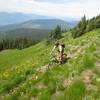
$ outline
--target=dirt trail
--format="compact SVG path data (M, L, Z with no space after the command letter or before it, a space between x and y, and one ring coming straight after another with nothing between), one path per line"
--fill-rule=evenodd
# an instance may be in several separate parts
M85 83L87 90L96 90L98 88L96 86L92 84L92 77L95 76L95 73L90 69L83 71L80 76L80 79Z
M97 86L92 84L92 78L95 74L91 69L87 69L89 70L86 70L82 72L81 72L80 76L74 76L76 77L69 76L67 79L63 80L63 85L64 87L68 87L74 80L82 80L85 84L87 90L97 90Z

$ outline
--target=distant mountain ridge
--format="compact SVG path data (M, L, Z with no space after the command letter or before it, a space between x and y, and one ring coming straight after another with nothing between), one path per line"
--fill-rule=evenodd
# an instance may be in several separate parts
M33 19L41 19L39 18L44 19L52 18L52 17L40 15L34 14L28 14L20 13L16 12L18 13L14 12L16 13L1 12L0 13L0 26L6 25L15 24L27 21Z
M36 20L31 20L27 21L17 24L8 25L2 26L0 27L0 31L8 31L21 28L34 29L43 29L50 30L54 29L57 25L59 25L64 29L68 29L73 27L78 23L76 22L68 22L58 19L34 19Z
M73 27L77 24L77 21L68 21L68 22L63 20L54 18L49 16L38 15L34 14L28 14L18 13L14 13L0 12L0 37L2 38L6 38L6 37L10 38L23 37L32 37L32 38L37 40L38 39L40 40L45 38L46 36L47 38L48 33L52 30L58 25L59 25L63 28L61 29L69 29Z
M28 14L16 12L9 13L7 12L0 12L0 26L8 25L12 24L16 24L24 22L29 20L40 19L58 19L55 17L43 15L33 14ZM73 21L80 21L78 19L74 18L65 17L63 18L57 18L63 20L70 22Z

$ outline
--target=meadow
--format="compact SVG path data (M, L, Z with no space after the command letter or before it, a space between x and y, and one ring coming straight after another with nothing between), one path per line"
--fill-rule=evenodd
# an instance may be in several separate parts
M75 39L71 38L69 32L64 33L64 35L62 39L59 40L64 43L65 43L66 46L65 51L68 55L70 58L66 63L61 65L57 64L55 64L45 71L41 71L37 72L37 69L49 63L50 57L50 51L54 44L46 45L46 41L43 41L31 47L21 50L16 50L18 49L12 50L5 50L1 52L0 53L0 100L100 100L100 29L98 29L87 33L80 37Z

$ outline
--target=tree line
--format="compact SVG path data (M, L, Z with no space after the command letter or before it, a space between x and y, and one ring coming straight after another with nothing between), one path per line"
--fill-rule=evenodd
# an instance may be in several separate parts
M37 41L27 37L19 37L15 39L14 37L14 39L10 38L6 39L8 38L4 39L0 39L0 51L8 49L23 49L28 47L34 45L40 41ZM62 30L60 25L57 25L57 27L49 33L47 34L49 34L47 40L46 44L47 42L47 44L55 41L61 38L62 36L62 32L64 32L64 30Z
M40 41L36 41L30 38L20 37L21 38L11 39L4 39L0 40L0 51L7 49L16 49L14 48L18 49L22 49L30 46L35 44L39 42Z
M47 44L49 44L56 41L62 37L62 32L64 32L61 28L60 24L59 26L58 24L57 27L49 33L47 40Z
M82 18L75 28L74 27L71 31L72 33L72 37L75 38L80 36L87 32L88 32L94 29L100 28L100 15L97 16L87 20L85 16L85 14L83 18L82 16Z

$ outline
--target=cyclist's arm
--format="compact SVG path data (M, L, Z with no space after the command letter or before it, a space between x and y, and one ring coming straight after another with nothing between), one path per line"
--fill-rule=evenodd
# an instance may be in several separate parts
M51 55L52 55L54 51L56 48L56 47L55 45L51 51Z

